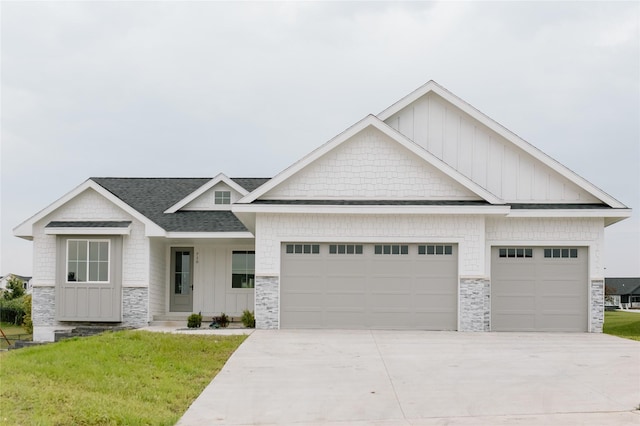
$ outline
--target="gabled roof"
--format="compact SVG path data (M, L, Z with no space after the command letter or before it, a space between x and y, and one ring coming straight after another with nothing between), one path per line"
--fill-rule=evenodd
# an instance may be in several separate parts
M380 131L402 146L454 180L470 191L492 204L504 204L500 199L433 155L373 115L369 115L286 169L256 190L239 200L237 204L251 203L301 170L368 127L373 127Z
M221 173L199 188L167 209L164 213L174 213L176 212L217 184L223 182L231 188L238 192L242 196L248 195L248 191L239 184L232 180L222 173Z
M121 200L138 211L168 232L247 232L246 227L229 211L178 211L174 213L165 213L166 210L211 181L211 178L91 178L97 183ZM249 185L263 182L263 178L253 180L245 177L241 182Z
M165 234L161 227L160 227L141 212L137 210L91 179L89 179L68 193L16 227L13 231L16 236L29 239L33 237L33 225L80 194L88 190L94 190L133 217L145 224L145 231L147 236L160 236Z
M147 236L165 236L167 232L223 232L228 233L247 232L246 228L231 211L188 211L165 214L166 210L211 181L212 178L91 178L14 229L14 235L25 238L32 238L32 225L88 189L94 190L145 225ZM237 178L231 180L245 191L249 191L269 180L268 178ZM86 222L78 222L78 226L88 227Z
M596 198L614 208L627 208L626 206L580 176L524 140L477 109L435 82L431 80L389 107L377 115L380 120L384 121L427 94L431 92L435 93L510 142L550 168L568 180L582 188Z

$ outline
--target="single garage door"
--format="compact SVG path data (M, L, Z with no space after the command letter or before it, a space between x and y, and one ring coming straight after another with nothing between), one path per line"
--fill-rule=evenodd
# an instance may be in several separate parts
M588 276L587 249L583 247L492 247L491 294L491 330L496 331L587 331L588 323Z
M457 246L453 244L370 244L283 243L282 249L280 309L281 315L281 327L288 328L404 329L457 330Z

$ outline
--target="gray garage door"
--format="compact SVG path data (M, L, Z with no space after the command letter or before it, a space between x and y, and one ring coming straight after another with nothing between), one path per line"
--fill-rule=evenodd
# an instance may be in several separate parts
M368 244L284 243L282 247L281 286L281 328L411 329L442 330L457 330L457 246L452 244Z
M588 323L588 292L587 249L583 247L493 247L492 251L491 292L491 330L499 331L587 331Z

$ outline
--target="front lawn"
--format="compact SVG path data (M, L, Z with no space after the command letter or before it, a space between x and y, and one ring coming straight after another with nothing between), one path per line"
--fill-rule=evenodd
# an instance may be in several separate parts
M621 337L640 341L640 313L617 311L607 311L605 314L603 330L605 333Z
M123 331L85 338L76 338L52 344L0 353L0 402L0 423L10 425L64 425L68 424L87 425L173 425L223 366L229 357L247 336L181 335L134 331Z

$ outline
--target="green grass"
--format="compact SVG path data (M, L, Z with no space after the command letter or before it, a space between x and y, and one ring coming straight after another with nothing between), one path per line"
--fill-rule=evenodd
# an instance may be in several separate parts
M607 311L605 314L603 330L605 333L629 339L640 341L640 313L636 313L617 311Z
M134 331L124 331L62 341L58 343L0 353L0 425L173 425L223 366L229 357L247 336L181 335Z
M0 327L13 346L15 340L31 340L32 336L31 334L27 334L26 330L21 326L17 326L11 323L1 322ZM6 340L0 334L0 349L7 349L9 346Z

